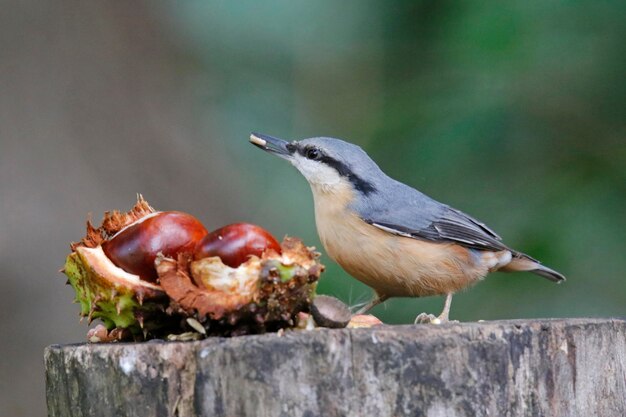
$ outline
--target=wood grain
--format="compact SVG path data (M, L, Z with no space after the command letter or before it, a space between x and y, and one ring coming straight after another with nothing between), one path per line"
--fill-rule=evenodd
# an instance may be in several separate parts
M388 326L367 329L302 331L224 339L216 338L195 342L156 342L128 344L49 346L45 352L48 411L50 416L400 416L626 416L626 321L619 319L568 319L562 320L504 321L440 325Z

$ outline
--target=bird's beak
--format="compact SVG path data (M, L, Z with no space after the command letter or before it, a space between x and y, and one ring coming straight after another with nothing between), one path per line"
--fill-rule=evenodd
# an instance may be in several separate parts
M290 150L289 142L263 134L253 132L250 136L250 142L256 146L268 152L276 155L283 158L289 158L292 154L292 149Z

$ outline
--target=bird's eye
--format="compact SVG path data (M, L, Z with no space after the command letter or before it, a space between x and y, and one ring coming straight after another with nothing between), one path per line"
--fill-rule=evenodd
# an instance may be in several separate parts
M307 159L313 160L317 160L322 156L321 151L315 148L310 148L306 150L305 155Z

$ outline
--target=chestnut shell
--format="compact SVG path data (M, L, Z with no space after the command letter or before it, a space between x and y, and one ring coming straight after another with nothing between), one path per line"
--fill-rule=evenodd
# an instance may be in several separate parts
M109 259L117 266L130 273L138 275L144 280L156 283L157 275L154 265L154 260L160 252L165 256L174 257L183 252L193 252L196 245L208 232L199 220L186 213L174 211L158 212L149 215L124 228L109 240L102 243L102 248Z
M204 326L209 336L228 336L273 331L294 326L298 313L308 310L315 293L315 286L324 267L318 260L319 254L295 238L285 238L279 249L265 250L261 256L251 256L238 268L229 268L216 257L193 261L193 251L184 246L178 248L179 253L171 257L159 256L154 260L160 280L157 285L140 279L142 272L124 271L109 258L114 250L130 247L134 236L144 248L149 247L149 219L169 218L172 212L157 212L139 195L136 205L128 212L112 211L106 212L100 226L96 227L88 220L86 234L80 241L70 245L72 250L63 269L81 307L81 316L101 320L105 327L90 332L89 341L145 340L155 338L165 338L189 329L184 323L186 318L195 318ZM194 267L195 263L213 265L211 271L200 268L196 276ZM108 257L104 252L104 246L110 251ZM108 242L117 241L117 248ZM149 269L154 264L148 259ZM200 225L203 234L207 231Z
M271 249L280 255L281 251L281 247L277 240L267 231L261 227L250 223L235 223L223 227L207 234L197 245L193 256L197 260L208 257L218 256L225 265L235 268L245 262L253 255L259 257L267 250Z

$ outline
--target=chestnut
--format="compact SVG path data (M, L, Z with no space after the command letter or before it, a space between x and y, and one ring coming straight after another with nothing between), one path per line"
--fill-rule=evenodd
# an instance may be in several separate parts
M157 212L146 216L124 228L117 233L109 240L102 244L103 251L113 263L127 272L138 275L145 281L156 282L157 275L154 263L157 254L161 253L166 256L173 257L182 252L193 252L197 244L208 232L199 220L188 214L175 211Z
M257 225L246 223L238 223L225 226L206 235L197 245L193 256L197 260L208 257L218 256L225 265L236 268L247 260L251 255L260 256L268 249L272 249L279 253L282 251L280 245L276 240L269 232Z

